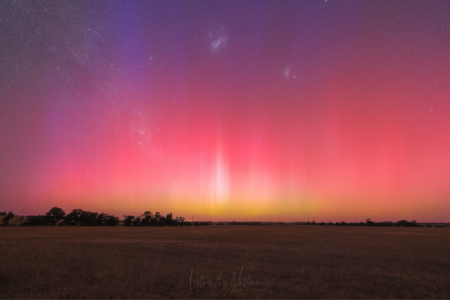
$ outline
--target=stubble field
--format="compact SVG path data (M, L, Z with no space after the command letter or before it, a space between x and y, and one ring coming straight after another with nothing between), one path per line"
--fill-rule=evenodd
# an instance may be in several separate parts
M121 227L0 227L0 298L308 298L450 298L450 228L395 228L308 226L206 226L202 227L129 228Z

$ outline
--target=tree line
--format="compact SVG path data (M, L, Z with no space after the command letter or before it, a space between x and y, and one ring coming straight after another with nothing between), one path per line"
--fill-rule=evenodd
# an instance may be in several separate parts
M395 227L422 227L414 220L410 222L406 220L401 220L394 223L390 221L378 222L374 222L369 218L364 222L335 222L337 223L330 222L326 223L324 222L316 223L315 221L311 222L312 221L304 222L289 222L291 223L283 222L260 222L256 221L246 222L217 222L217 225L302 225L335 226L372 226Z
M84 226L117 226L120 222L119 218L113 215L109 215L104 213L91 212L80 209L75 209L67 215L61 208L53 207L44 215L28 215L24 222L20 223L21 226L53 226L57 225L66 226L73 226L77 225ZM157 212L153 214L149 211L145 211L143 215L137 217L124 215L123 226L183 226L185 218L181 217L173 217L172 212L164 216ZM2 220L3 225L9 225L11 219L12 219L16 216L12 213L0 212L0 216L5 216ZM20 222L24 220L24 216L20 217Z
M143 215L135 217L130 215L124 215L124 221L123 225L126 226L183 226L185 218L183 217L173 217L172 212L164 216L157 212L153 214L149 211L145 211Z
M113 215L109 215L104 213L91 212L80 209L75 209L67 215L61 208L53 207L44 215L27 215L25 222L23 215L18 222L22 226L55 226L53 225L72 226L76 225L85 226L117 226L120 222L119 218ZM146 211L141 216L124 215L123 226L199 226L212 225L214 222L185 222L185 217L174 217L171 212L165 216L157 212L154 215L151 211ZM400 220L394 223L390 221L378 222L374 222L369 218L364 222L331 222L327 223L323 222L318 223L314 222L291 222L290 225L300 225L355 226L396 227L423 227L424 225L420 225L414 220L410 222L406 220ZM236 222L217 222L216 225L288 225L288 223L282 222ZM12 212L0 212L0 216L4 216L1 224L7 226L15 216ZM434 227L445 227L442 225L434 225ZM425 225L429 227L433 225Z
M368 226L389 227L422 227L414 220L410 222L406 220L400 220L394 223L394 222L389 221L379 222L374 222L369 218L364 222L357 222L351 223L353 222L346 223L348 222L337 222L335 223L331 222L327 223L323 222L319 223L307 221L306 225L320 225L325 226L323 225L334 226Z

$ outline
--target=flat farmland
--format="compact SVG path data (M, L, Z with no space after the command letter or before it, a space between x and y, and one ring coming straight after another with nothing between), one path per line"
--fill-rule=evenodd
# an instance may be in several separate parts
M0 298L308 298L450 298L450 228L402 228L315 226L221 226L187 227L0 227Z

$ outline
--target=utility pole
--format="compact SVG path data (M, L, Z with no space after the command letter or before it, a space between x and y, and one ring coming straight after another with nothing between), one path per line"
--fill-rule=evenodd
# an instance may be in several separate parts
M24 206L21 212L20 217L20 221L22 221L24 219L24 215L23 214L25 210L25 206Z

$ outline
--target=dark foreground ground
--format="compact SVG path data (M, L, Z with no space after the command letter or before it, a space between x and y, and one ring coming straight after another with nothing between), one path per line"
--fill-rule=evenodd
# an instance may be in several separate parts
M386 228L307 226L208 226L204 227L147 228L101 227L43 227L29 228L6 227L0 228L0 298L309 298L450 298L450 228Z

